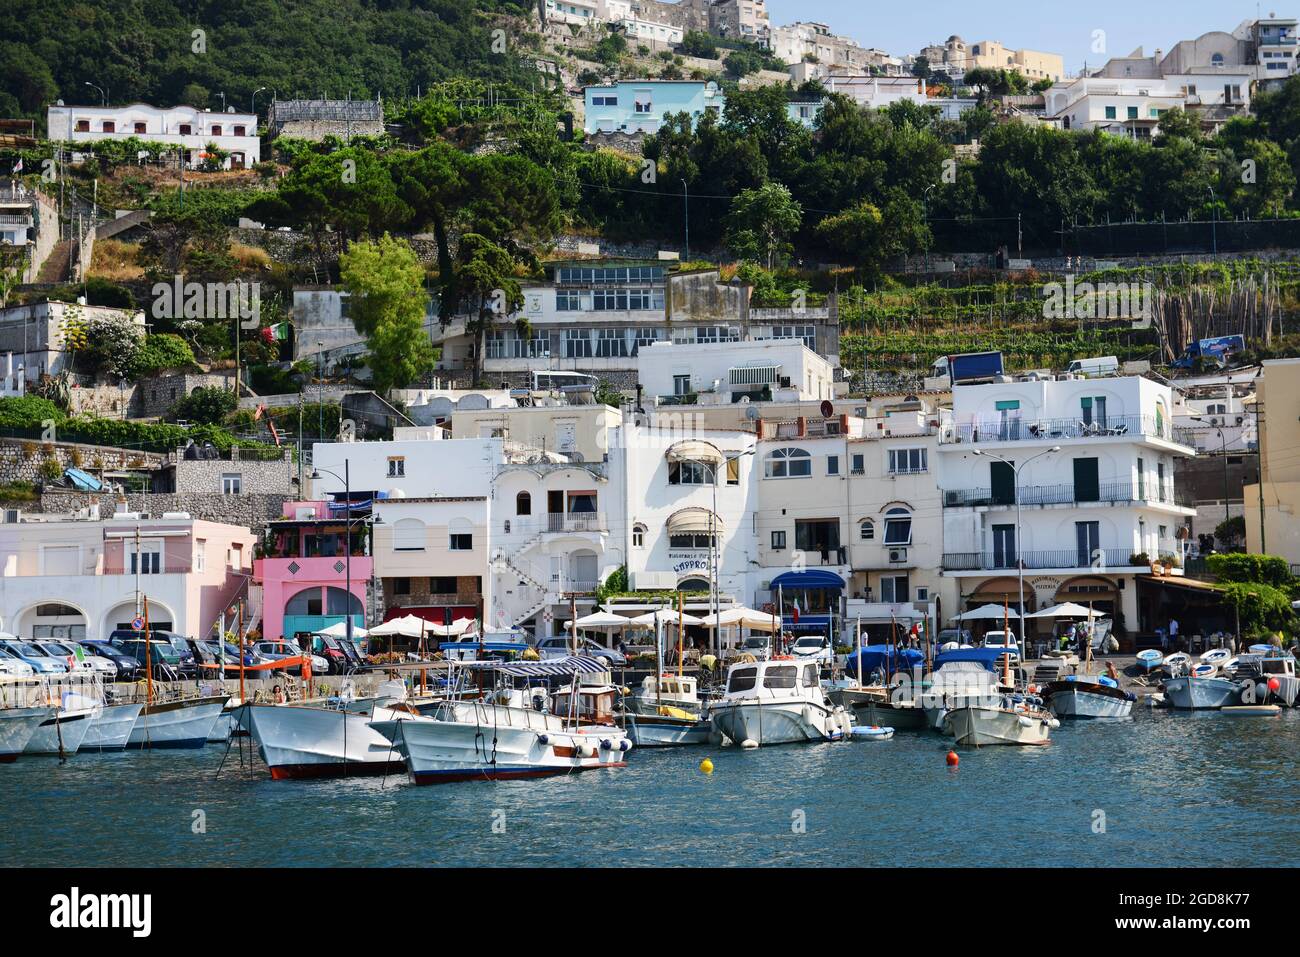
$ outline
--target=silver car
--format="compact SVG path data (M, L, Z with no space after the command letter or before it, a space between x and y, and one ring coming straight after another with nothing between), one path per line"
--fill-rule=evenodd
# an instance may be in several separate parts
M0 674L23 678L32 677L35 673L32 667L2 645L0 645Z

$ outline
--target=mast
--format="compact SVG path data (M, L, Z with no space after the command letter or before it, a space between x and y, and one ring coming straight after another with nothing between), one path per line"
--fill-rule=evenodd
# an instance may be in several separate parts
M683 638L684 622L683 595L680 589L677 594L678 602L678 676L680 680L683 676L684 639ZM715 617L715 628L718 623Z
M153 692L151 656L151 641L149 637L149 617L147 597L143 601L143 611L146 676L146 706L151 705ZM137 551L137 568L139 561L139 556Z

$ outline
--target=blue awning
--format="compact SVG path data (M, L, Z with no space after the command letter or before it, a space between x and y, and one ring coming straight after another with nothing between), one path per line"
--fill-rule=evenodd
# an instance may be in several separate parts
M64 475L78 491L97 492L104 490L101 482L93 476L77 468L69 468L65 470Z
M935 658L934 665L936 669L948 663L957 662L975 662L992 672L996 672L1001 659L1005 657L1006 651L1002 649L992 648L967 648L941 652Z
M848 657L844 670L846 674L855 677L859 672L859 659L861 659L861 672L865 677L879 668L893 672L908 671L924 663L926 657L918 650L886 645L866 646Z
M828 571L815 569L798 572L789 572L781 574L771 581L772 590L779 588L804 589L824 589L843 590L845 586L844 580L837 574Z

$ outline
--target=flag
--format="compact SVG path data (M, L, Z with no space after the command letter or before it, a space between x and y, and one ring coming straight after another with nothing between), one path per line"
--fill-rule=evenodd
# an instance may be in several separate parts
M797 624L799 620L801 612L797 598L792 607L792 619L794 624Z
M17 175L21 173L24 168L23 160L20 156L13 168L13 175Z

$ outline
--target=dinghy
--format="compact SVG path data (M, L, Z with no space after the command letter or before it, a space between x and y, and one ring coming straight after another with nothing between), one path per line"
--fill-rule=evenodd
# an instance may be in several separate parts
M1191 656L1185 653L1180 652L1171 654L1164 658L1163 665L1167 671L1172 676L1177 676L1184 668L1190 668L1191 660ZM1139 662L1141 659L1141 655L1139 655Z
M1161 666L1164 660L1164 656L1159 650L1153 649L1147 649L1138 652L1136 656L1138 665L1146 671L1149 672Z
M1281 707L1277 705L1240 705L1221 708L1223 714L1238 717L1277 717L1281 712Z
M879 741L888 740L892 738L894 734L894 729L890 727L866 726L856 726L851 729L850 735L854 740L866 740Z
M1217 665L1202 662L1197 664L1191 669L1191 673L1194 677L1201 678L1213 677L1218 671Z
M1223 666L1231 657L1231 652L1225 648L1216 648L1205 652L1199 658L1199 662L1210 664L1217 666Z

